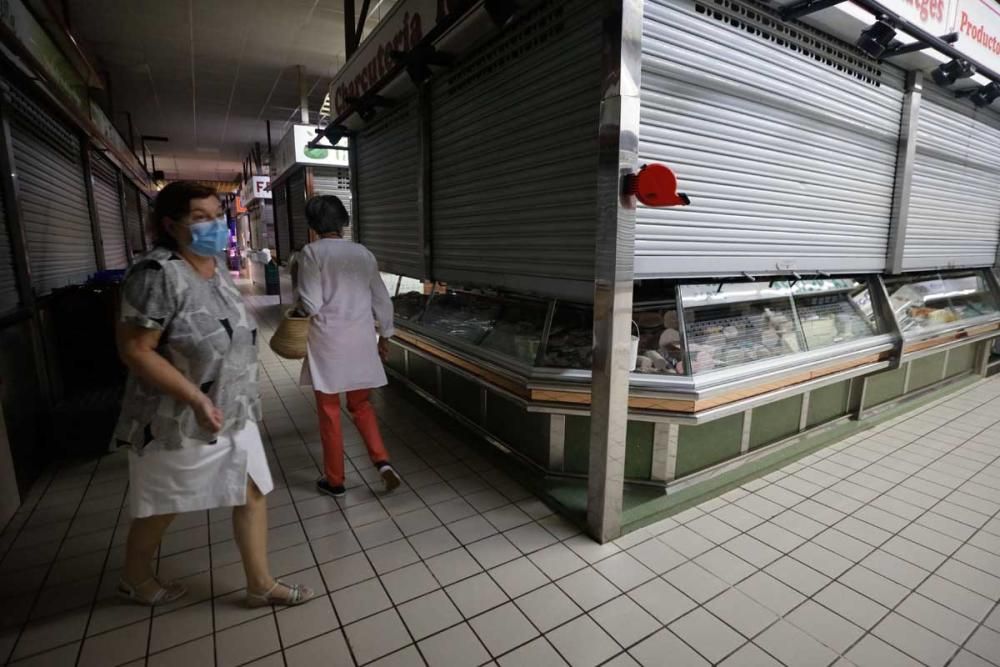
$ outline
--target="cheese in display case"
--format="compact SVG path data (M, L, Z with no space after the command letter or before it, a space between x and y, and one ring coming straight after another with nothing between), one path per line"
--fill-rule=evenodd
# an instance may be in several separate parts
M891 304L902 333L911 335L940 328L945 329L972 320L1000 315L996 296L992 291L985 271L965 271L959 272L915 274L887 277L885 281Z

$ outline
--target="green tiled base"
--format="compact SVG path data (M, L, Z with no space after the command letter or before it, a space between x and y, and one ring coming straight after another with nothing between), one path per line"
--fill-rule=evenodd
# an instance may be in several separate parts
M851 381L845 381L823 387L812 392L810 396L810 400L807 418L807 428L812 428L844 416L848 414L849 408L848 403L850 396Z
M692 426L684 425L680 426L675 475L677 479L740 455L743 423L743 414L736 414L703 424Z
M750 449L753 450L765 445L782 440L793 435L798 432L801 412L802 396L795 396L755 408L752 415L750 441Z
M868 387L866 399L866 407L874 407L900 397L903 394L906 370L904 366L891 371L886 371L868 377Z
M941 353L921 358L911 362L910 379L908 391L913 392L926 388L942 380L944 372L945 354Z
M976 360L977 349L975 345L966 345L960 347L954 348L950 351L948 361L946 373L947 377L953 377L962 373L972 371L974 368Z
M487 399L487 417L486 430L496 435L500 440L541 466L548 466L549 421L549 415L528 412L524 407L515 402L494 393L490 392Z
M627 444L625 468L626 479L649 480L651 475L654 425L649 422L628 421L626 440ZM564 471L577 474L586 474L589 467L590 417L570 415L566 417L566 428L564 452Z

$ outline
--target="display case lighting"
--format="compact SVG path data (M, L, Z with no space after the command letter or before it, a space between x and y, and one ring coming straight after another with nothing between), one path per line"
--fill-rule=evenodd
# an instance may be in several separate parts
M974 65L964 60L954 59L947 63L942 64L933 71L932 76L935 82L941 86L948 86L954 84L958 79L971 77L976 74L977 69Z
M861 32L856 44L863 51L872 57L879 58L887 51L896 35L896 30L889 17L883 15L873 24Z
M970 96L971 101L978 107L983 107L991 104L1000 97L1000 83L992 82L973 91Z

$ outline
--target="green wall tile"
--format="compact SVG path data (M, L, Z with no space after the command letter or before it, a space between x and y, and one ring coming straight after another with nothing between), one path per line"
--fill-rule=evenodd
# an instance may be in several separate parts
M715 464L738 456L741 451L741 443L743 415L738 414L695 426L684 425L680 427L675 477L679 478L711 466Z
M542 466L548 466L548 453L549 419L548 415L528 412L524 407L515 402L494 393L490 392L487 399L487 430L494 434L502 441Z
M952 377L974 369L976 358L977 344L971 344L951 349L949 356L947 370L947 377Z
M417 385L433 395L437 396L436 365L430 361L416 354L410 354L409 359L409 378Z
M588 473L589 461L590 417L568 415L566 419L566 427L564 453L564 470L571 473L584 474Z
M625 477L629 479L649 480L651 476L652 462L654 424L650 422L629 421L626 434L627 444L625 467ZM587 474L589 465L590 417L570 415L566 417L566 437L564 451L564 471L573 473Z
M443 369L442 374L442 390L444 402L464 416L477 424L481 422L480 399L480 387L473 381Z
M942 380L942 375L944 370L945 354L943 352L934 355L920 358L911 362L911 369L909 387L909 392L914 392L932 385Z
M897 369L876 374L868 377L868 385L865 408L876 406L901 396L904 388L905 374L905 364Z
M801 409L802 396L799 395L761 406L754 409L751 422L750 449L755 449L791 436L798 432Z
M389 356L386 362L387 366L393 369L401 374L405 374L405 351L400 347L396 345L389 345Z
M850 392L850 381L845 381L823 387L811 392L810 401L807 417L807 427L811 428L828 422L848 414L848 403Z

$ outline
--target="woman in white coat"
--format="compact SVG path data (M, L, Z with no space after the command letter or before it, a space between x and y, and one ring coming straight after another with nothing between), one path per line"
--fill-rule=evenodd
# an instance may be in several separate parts
M333 196L318 196L308 200L305 211L308 225L320 238L302 249L298 264L298 295L301 309L311 316L306 359L303 366L300 384L313 387L316 396L324 454L324 477L317 481L317 490L337 498L345 494L345 472L339 394L346 394L347 406L364 441L370 458L382 477L387 492L399 487L400 478L392 467L379 430L375 413L369 400L370 390L388 384L381 361L388 353L387 339L394 335L392 302L381 278L375 256L361 245L342 238L342 233L349 221L349 215L340 200Z

